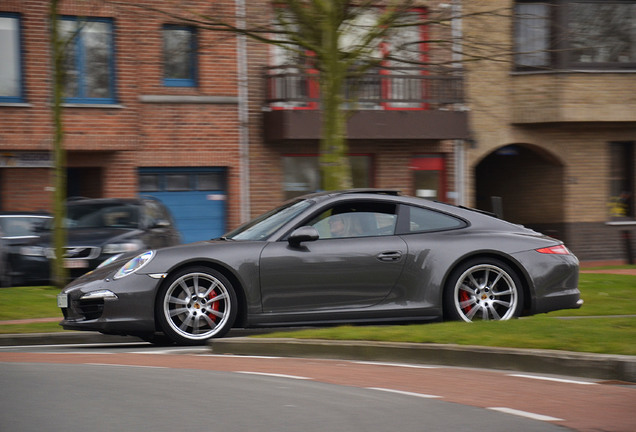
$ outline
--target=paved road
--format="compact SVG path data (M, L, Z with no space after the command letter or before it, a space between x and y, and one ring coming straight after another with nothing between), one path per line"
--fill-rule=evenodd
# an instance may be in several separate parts
M633 414L636 386L620 383L586 379L491 370L406 364L317 359L215 355L206 348L161 348L136 343L121 345L71 345L44 347L3 347L0 351L0 380L5 396L9 385L26 397L39 389L25 379L52 383L67 382L62 388L90 398L93 393L101 404L110 399L99 393L108 376L121 381L118 371L161 371L158 377L148 377L144 394L162 393L166 399L176 384L175 402L184 397L203 407L197 417L203 426L209 420L206 411L214 412L218 395L227 392L227 398L237 397L237 403L244 401L230 392L233 387L254 389L244 403L251 404L260 400L278 407L275 418L268 418L265 423L273 427L282 407L297 402L298 411L290 418L310 422L297 429L284 422L274 428L253 430L311 430L312 421L320 425L326 409L335 409L334 418L346 423L349 430L386 430L386 419L398 420L386 407L409 406L399 415L404 417L404 428L400 422L400 430L421 430L421 424L431 424L426 430L484 430L485 423L491 426L488 430L528 430L555 431L564 428L581 431L636 431L636 418ZM166 367L178 377L188 370L187 376L199 377L203 387L192 383L192 379L170 384L166 374ZM356 423L357 414L377 418L378 429L367 423ZM368 414L363 408L367 403L382 414L378 419L377 413ZM154 388L150 383L157 378L166 386L163 390ZM58 367L44 373L52 365L77 365L73 368ZM332 423L324 423L321 430L335 430ZM208 372L222 373L220 381ZM114 409L123 411L126 405L118 406L116 400ZM92 384L94 373L103 378ZM3 404L5 412L16 404ZM316 386L316 383L328 384L328 388ZM346 409L347 402L353 404L351 410ZM4 428L0 423L0 430L22 430ZM232 409L233 416L242 412ZM68 371L79 371L76 377ZM134 390L127 400L139 392ZM281 386L289 390L280 393ZM216 403L207 401L214 396ZM182 395L188 385L193 386ZM139 416L130 421L141 421ZM254 408L262 414L263 408Z

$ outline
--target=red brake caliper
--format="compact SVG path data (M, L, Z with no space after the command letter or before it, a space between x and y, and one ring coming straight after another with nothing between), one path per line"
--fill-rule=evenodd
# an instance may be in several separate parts
M218 312L220 307L219 302L220 301L216 301L211 305L211 309L215 311L216 312ZM219 318L215 315L211 313L208 314L208 315L210 319L214 322ZM208 299L212 299L217 296L216 292L214 290L209 294Z
M463 302L464 302L470 299L470 295L465 291L464 290L460 290L459 295L460 303ZM471 305L467 305L467 306L463 308L466 313L471 311L472 307Z

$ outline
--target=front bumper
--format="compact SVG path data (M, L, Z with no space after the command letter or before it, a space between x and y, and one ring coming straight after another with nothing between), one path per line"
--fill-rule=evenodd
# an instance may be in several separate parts
M139 335L153 333L155 329L154 313L156 292L160 281L145 275L132 274L121 279L112 280L112 271L105 272L99 269L75 281L62 290L58 299L65 299L61 308L64 318L59 324L66 330L97 331L108 334L131 335Z

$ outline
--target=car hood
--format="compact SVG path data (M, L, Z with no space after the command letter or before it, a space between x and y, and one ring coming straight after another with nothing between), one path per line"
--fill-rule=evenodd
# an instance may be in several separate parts
M104 244L136 237L141 233L142 230L125 228L102 228L98 229L92 228L71 228L67 230L67 246L100 246ZM39 243L48 245L52 243L52 236L50 233L42 236L38 242Z

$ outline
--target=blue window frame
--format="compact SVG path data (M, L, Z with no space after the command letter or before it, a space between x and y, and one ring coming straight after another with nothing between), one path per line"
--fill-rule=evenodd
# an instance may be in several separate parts
M0 53L2 53L2 60L0 63L0 102L24 102L24 96L22 66L21 35L21 23L19 14L5 13L0 13Z
M195 87L197 84L197 36L196 29L191 27L165 24L162 29L163 47L163 62L164 66L163 79L164 86L183 87Z
M65 68L64 91L65 102L72 103L101 103L106 104L115 103L115 60L113 21L107 18L81 18L64 16L59 22L61 37L68 41L65 52Z

